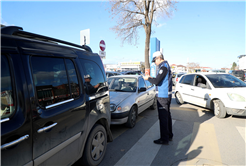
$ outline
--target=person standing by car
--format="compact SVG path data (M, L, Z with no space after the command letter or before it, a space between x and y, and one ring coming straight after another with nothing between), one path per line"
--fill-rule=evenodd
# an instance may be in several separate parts
M143 78L156 85L158 89L157 102L159 119L160 123L160 139L154 140L154 143L168 145L169 141L171 141L173 137L172 128L172 122L170 110L170 106L172 95L172 78L170 68L168 62L164 60L163 54L159 51L158 51L153 54L153 57L152 62L155 62L156 65L159 66L159 70L157 75L156 78L153 78L148 75Z

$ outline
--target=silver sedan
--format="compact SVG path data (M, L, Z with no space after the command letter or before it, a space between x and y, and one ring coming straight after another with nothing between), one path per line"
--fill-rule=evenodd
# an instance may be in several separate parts
M141 75L120 75L118 76L113 76L109 78L108 79L109 88L110 94L110 100L111 120L111 124L124 124L128 127L132 128L135 126L138 115L139 114L143 111L150 107L153 109L156 109L156 89L155 85L152 85L149 81L145 81Z

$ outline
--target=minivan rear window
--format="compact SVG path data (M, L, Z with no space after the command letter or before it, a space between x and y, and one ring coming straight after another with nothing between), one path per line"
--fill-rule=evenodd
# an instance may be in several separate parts
M244 72L245 71L234 71L231 73L236 74L242 74L243 76Z
M10 67L6 56L5 55L1 55L1 119L8 118L15 112L15 108L13 95L12 80L11 81Z

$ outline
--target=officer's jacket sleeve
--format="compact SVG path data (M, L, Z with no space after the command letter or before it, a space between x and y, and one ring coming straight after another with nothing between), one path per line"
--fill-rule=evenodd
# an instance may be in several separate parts
M159 69L159 72L157 76L155 77L157 78L153 78L149 77L148 80L150 82L153 84L157 85L156 86L166 77L167 73L167 68L163 66Z

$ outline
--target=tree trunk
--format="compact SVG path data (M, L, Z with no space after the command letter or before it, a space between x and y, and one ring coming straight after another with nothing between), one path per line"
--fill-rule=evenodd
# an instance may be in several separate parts
M150 67L149 58L149 54L150 48L149 50L150 43L151 29L151 25L150 25L146 27L146 32L145 47L145 73L146 75L150 75Z

